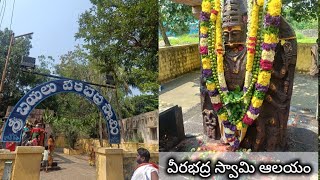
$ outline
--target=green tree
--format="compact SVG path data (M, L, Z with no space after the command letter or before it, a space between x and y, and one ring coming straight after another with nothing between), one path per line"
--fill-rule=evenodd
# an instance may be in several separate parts
M31 36L23 36L25 37L16 38L13 44L11 53L6 73L6 77L4 82L4 86L2 100L0 104L0 116L4 116L7 108L7 106L14 106L22 96L32 88L48 80L48 78L36 76L36 75L21 72L20 67L21 61L23 56L28 56L31 48L32 47L30 39L31 39ZM2 76L5 61L7 54L10 42L10 37L13 32L6 28L4 31L0 31L0 72ZM47 72L49 71L45 66L41 66L36 67L36 71L41 72ZM44 57L40 57L41 61L45 59Z
M286 17L289 19L291 18L292 19L296 20L297 22L308 21L313 20L318 18L318 10L319 2L316 0L283 0L283 6L285 10L284 12Z
M159 0L160 13L159 20L159 26L160 32L164 40L166 46L170 46L170 43L167 36L167 33L171 33L175 35L181 35L189 32L189 28L191 23L195 22L195 18L192 13L192 9L191 6L189 6L182 4L175 3L169 0Z
M85 43L84 47L89 50L90 60L96 60L101 67L100 70L104 73L113 73L118 88L120 84L118 80L125 75L129 85L139 88L143 92L147 92L158 93L157 75L158 69L157 52L158 48L157 37L157 26L158 8L155 0L128 0L130 1L117 0L103 1L91 0L93 7L82 14L79 20L79 31L76 35L77 38L83 38ZM123 72L123 75L118 74Z
M148 112L158 109L158 98L153 95L138 95L140 96L135 96L130 99L130 101L133 107L133 115L137 115Z
M58 107L57 111L58 119L62 121L65 125L67 129L78 130L73 132L69 132L61 131L66 135L69 133L70 137L73 137L68 141L72 142L80 136L88 137L89 136L93 137L97 137L98 135L97 127L99 118L99 110L95 105L91 103L85 98L79 95L73 94L61 94L57 96ZM70 51L60 57L61 63L55 66L55 70L57 74L64 77L71 78L83 81L92 82L99 84L103 84L103 79L98 71L94 70L91 63L87 60L87 55L80 46L76 46L76 48L74 51ZM106 93L106 89L100 89L100 91L105 97ZM60 127L60 121L59 123L53 124L53 126ZM82 123L80 128L78 123Z
M156 55L158 50L157 22L158 12L158 8L156 0L115 0L105 1L91 0L92 7L81 15L79 21L79 31L76 35L77 38L82 38L85 42L84 46L88 51L90 61L97 65L100 72L105 73L112 74L115 80L115 97L117 117L122 120L122 109L123 105L121 105L123 97L130 93L128 86L135 87L142 92L150 92L157 95L159 86L157 82L158 74L158 60Z

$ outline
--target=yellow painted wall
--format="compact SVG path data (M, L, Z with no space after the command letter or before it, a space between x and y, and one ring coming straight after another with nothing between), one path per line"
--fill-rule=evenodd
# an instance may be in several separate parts
M157 152L159 151L159 147L158 144L141 143L127 142L122 142L119 147L127 151L136 152L137 149L141 147L144 148L148 149L151 152ZM90 152L90 147L94 147L95 149L101 147L99 141L99 139L94 139L90 138L92 139L79 139L77 143L79 146L83 151L85 153L89 154ZM63 136L59 136L56 141L58 147L66 147L68 146L64 143L67 141L65 141ZM103 139L103 147L107 147L118 148L118 145L116 144L109 145L108 140Z
M98 180L113 179L122 180L127 179L131 179L132 173L133 175L134 170L137 165L136 160L136 152L131 152L116 148L98 148L96 151L96 170L97 176L96 176ZM159 164L159 153L157 152L151 152L150 155L151 157L150 162L153 162Z
M309 72L310 70L312 60L311 51L311 47L315 44L298 44L297 57L296 71Z
M42 154L44 150L44 148L40 146L17 146L16 150L13 152L11 152L0 150L0 176L2 177L3 174L4 162L8 160L13 162L11 177L12 180L39 180L40 178L40 165L42 158Z
M200 69L200 59L199 55L198 44L190 44L188 45L184 45L167 47L163 47L159 48L159 83L163 83L173 79L183 74L191 71L196 69ZM311 55L311 51L310 49L313 44L298 44L296 71L309 72L311 65L312 59Z
M198 44L191 44L189 45L175 46L167 47L163 47L159 48L159 82L162 83L170 80L180 76L181 75L196 69L200 67L200 57L198 48Z
M66 139L65 138L63 135L60 135L56 137L55 140L55 147L58 148L62 148L67 147Z

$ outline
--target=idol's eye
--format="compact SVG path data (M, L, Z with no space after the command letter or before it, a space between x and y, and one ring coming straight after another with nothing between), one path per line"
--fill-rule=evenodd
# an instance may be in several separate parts
M224 36L228 36L230 34L228 32L224 32L223 34Z

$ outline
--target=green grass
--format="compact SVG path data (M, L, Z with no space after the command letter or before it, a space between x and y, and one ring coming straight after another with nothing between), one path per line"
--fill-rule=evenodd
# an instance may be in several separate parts
M182 45L187 44L198 43L199 39L197 34L190 35L186 34L187 35L183 35L175 37L169 37L169 40L172 46L177 45ZM297 39L298 43L316 43L316 37L306 37L299 33L297 33ZM163 43L163 39L161 38L158 40Z
M301 39L297 38L299 39L297 39L298 43L316 43L317 38L309 37L305 37Z
M296 35L298 43L316 43L317 38L315 37L305 37L302 33L296 32Z
M188 44L197 43L199 42L199 38L197 34L190 35L186 34L187 35L183 35L175 37L169 37L170 44L173 46L176 45L181 45ZM160 40L158 41L163 42L163 39L161 38L158 39Z

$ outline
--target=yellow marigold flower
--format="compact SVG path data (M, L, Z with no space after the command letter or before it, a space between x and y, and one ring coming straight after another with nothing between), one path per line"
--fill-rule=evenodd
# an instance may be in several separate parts
M264 42L269 44L278 43L279 39L278 41L278 36L272 33L270 34L265 34L264 37Z
M214 83L212 82L207 82L206 84L207 90L212 91L214 91L216 87Z
M220 12L221 9L220 4L220 0L215 0L215 9Z
M282 4L281 0L270 0L268 4L268 11L271 16L279 16L281 14L281 10Z
M207 34L208 30L208 27L202 26L201 25L200 30L201 34Z
M217 69L218 73L220 73L224 72L223 63L223 58L222 54L218 54L217 59Z
M261 56L263 60L267 60L273 62L274 60L275 55L275 51L269 50L271 51L267 51L266 50L262 51L262 52Z
M223 113L219 115L218 116L219 119L224 121L228 119L226 118L228 118L226 113Z
M254 30L254 27L251 31L250 29L249 36L252 37L256 37L257 36L257 32L258 31Z
M257 5L259 6L263 6L264 4L264 0L257 0Z
M211 13L210 18L212 22L215 22L217 18L217 16L215 14Z
M261 100L255 97L253 97L251 101L252 105L254 108L258 108L261 107L261 106L263 102L263 100Z
M237 130L239 130L239 132L242 128L242 123L243 122L239 121L236 126Z
M260 72L258 76L258 80L257 82L262 85L264 86L268 86L269 82L270 82L271 74L271 73L267 71L263 71L261 72Z
M254 59L254 54L250 53L247 53L247 59Z
M202 11L208 13L210 13L211 3L208 1L203 1L202 4Z
M254 23L250 24L249 36L252 37L256 37L257 36L258 26L257 24L252 24Z
M203 58L202 61L202 65L203 69L211 69L211 62L209 58Z
M247 54L248 58L247 56L246 70L250 72L252 71L254 57L253 54L249 53Z

